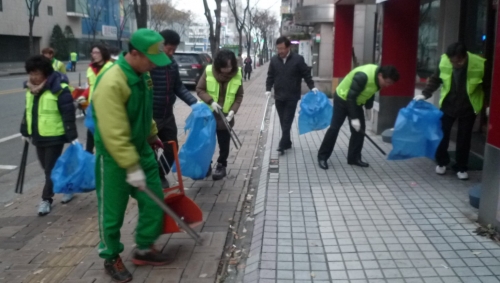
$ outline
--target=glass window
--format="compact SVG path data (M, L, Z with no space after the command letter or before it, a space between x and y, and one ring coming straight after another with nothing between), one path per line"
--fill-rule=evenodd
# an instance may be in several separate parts
M53 16L53 7L52 6L48 6L48 14L49 16Z
M485 54L486 40L486 30L488 18L487 14L488 10L488 0L468 0L463 2L464 8L462 25L461 32L461 39L466 45L470 52L477 54L483 55Z
M177 63L182 64L198 64L198 60L196 59L196 55L192 54L174 54L174 58Z
M0 0L0 12L4 11L3 10L3 5L2 0Z
M439 14L440 0L420 0L420 10L419 29L418 42L417 65L417 74L421 81L425 81L434 72L438 65L440 57L437 49L438 47L439 23Z

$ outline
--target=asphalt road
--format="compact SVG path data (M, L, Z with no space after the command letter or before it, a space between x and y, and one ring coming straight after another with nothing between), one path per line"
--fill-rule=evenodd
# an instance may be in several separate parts
M4 202L9 199L10 192L14 191L15 181L18 172L17 168L20 162L23 145L19 132L24 109L25 97L25 92L22 88L23 82L27 80L27 75L0 77L0 176L0 202ZM31 173L27 171L26 179L30 178L41 177L43 174L37 160L35 149L32 145L29 150L28 163L28 167L33 169ZM69 80L72 85L77 86L79 81L79 74L81 74L82 83L86 80L85 77L86 66L80 65L76 73L68 73ZM85 142L86 138L86 130L83 124L83 118L78 118L77 123L80 142ZM26 180L26 185L28 188L31 180ZM11 183L14 179L14 184Z

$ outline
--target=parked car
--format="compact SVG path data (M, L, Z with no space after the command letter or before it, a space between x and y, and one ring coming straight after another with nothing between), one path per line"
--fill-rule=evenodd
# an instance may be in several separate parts
M196 86L200 77L203 73L206 66L212 64L212 59L210 55L206 53L196 52L177 52L173 55L175 60L179 66L179 71L180 77L184 85L192 85Z

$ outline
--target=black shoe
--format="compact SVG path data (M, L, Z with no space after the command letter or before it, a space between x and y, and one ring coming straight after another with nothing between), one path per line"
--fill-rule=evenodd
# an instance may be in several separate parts
M212 176L212 177L214 181L223 179L226 175L226 167L219 163L218 163L216 167L215 171Z
M360 160L358 160L354 162L348 162L349 165L352 165L362 167L369 167L369 164Z
M328 168L327 160L318 159L318 164L321 169L327 170Z
M281 153L280 154L280 155L284 155L285 153L285 149L281 147L280 147L276 150Z
M127 270L120 257L115 258L117 259L111 260L106 260L104 264L104 266L106 273L110 275L113 281L118 282L128 282L132 281L132 274Z
M212 175L212 168L211 163L206 174L206 178L207 178Z
M154 249L151 249L150 251L144 254L140 254L137 250L135 253L132 260L133 263L138 266L148 265L155 266L161 266L166 265L171 263L175 260L171 258L170 258L166 255L159 252Z

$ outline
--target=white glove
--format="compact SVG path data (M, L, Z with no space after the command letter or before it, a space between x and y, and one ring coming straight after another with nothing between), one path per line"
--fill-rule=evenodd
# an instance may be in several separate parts
M360 131L361 127L360 120L358 119L355 119L351 120L351 126L358 132Z
M145 175L142 169L140 168L139 168L134 171L130 173L127 174L127 177L126 182L130 184L132 186L137 188L141 190L144 190L146 186L146 180Z
M76 101L78 102L76 103L82 104L86 102L87 101L85 97L83 96L79 96L81 97L78 97Z
M314 92L314 94L316 94L320 91L316 88L314 88L310 91Z
M228 122L231 122L234 117L235 114L233 110L232 110L228 113L227 118L226 116Z
M424 95L420 94L419 94L415 96L413 100L418 101L422 100L426 100L426 97Z
M272 94L271 93L270 91L266 91L265 93L266 97L268 97Z
M372 118L372 109L365 109L365 112L366 120L370 120L371 122Z
M487 107L486 110L486 116L489 117L490 113L490 107Z
M211 106L214 112L218 114L219 114L222 109L222 108L218 103L214 101L215 102L212 102Z
M25 143L30 143L31 141L31 137L27 137L23 136L21 137L24 144Z
M74 145L78 143L79 143L78 139L76 139L71 142L73 145Z

